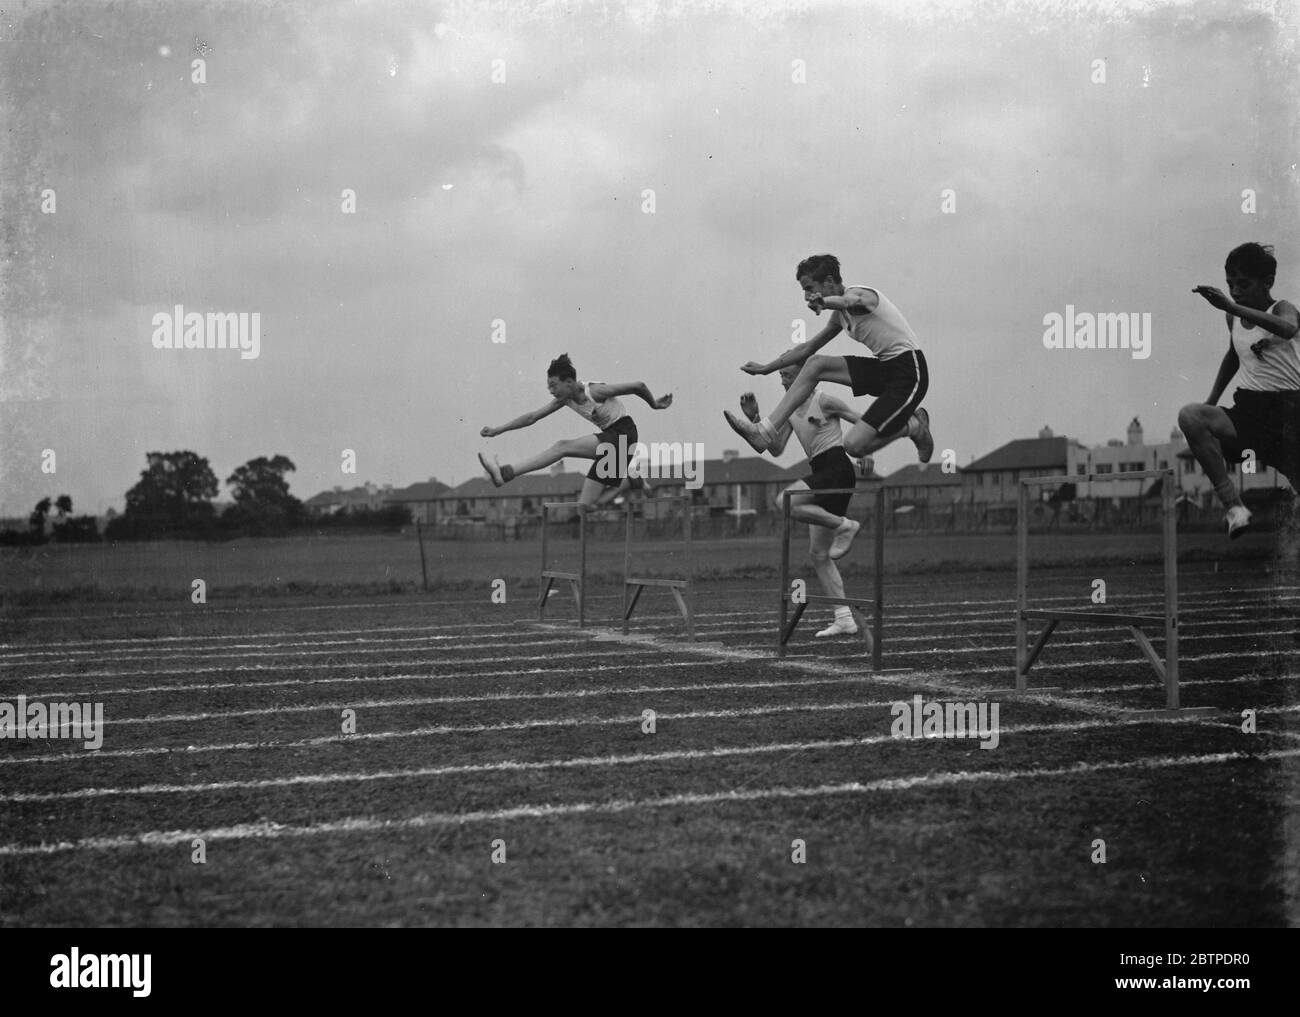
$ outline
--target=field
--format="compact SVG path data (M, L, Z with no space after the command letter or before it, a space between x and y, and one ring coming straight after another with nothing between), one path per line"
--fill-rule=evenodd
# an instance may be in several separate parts
M1034 684L1060 690L1020 699L1000 692L1012 683L1014 549L1008 537L891 542L883 674L871 674L858 641L814 639L830 609L812 606L784 661L774 656L777 599L771 543L713 545L698 552L720 575L697 590L699 645L685 641L667 595L650 591L626 638L616 626L619 590L595 584L586 632L575 630L567 592L537 621L534 546L438 546L435 593L411 589L420 568L413 542L376 539L370 561L348 540L342 564L291 542L85 550L5 562L0 700L103 702L105 725L99 752L72 740L0 739L0 924L7 926L745 925L1227 927L1296 925L1300 917L1300 682L1294 671L1300 574L1265 535L1237 544L1183 541L1181 629L1183 705L1213 707L1214 714L1175 721L1137 721L1125 711L1163 706L1163 691L1125 630L1064 624L1033 674ZM1158 610L1160 590L1151 534L1086 540L1035 539L1034 603L1088 610L1094 578L1107 580L1107 609ZM996 740L893 737L893 703L980 701L999 708ZM490 578L510 577L506 604L490 601ZM209 580L208 604L189 603L193 577ZM1255 733L1243 733L1243 710L1255 711Z

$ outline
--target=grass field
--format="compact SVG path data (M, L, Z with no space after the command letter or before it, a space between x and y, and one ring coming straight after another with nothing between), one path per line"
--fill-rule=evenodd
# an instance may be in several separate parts
M193 579L204 578L211 598L259 592L269 595L310 591L326 597L358 591L397 592L421 587L420 549L413 534L398 536L343 536L237 540L221 543L166 541L125 544L48 545L34 549L0 548L0 602L39 602L62 596L77 599L109 599L150 594L160 597L189 596ZM536 585L540 549L536 542L446 541L425 543L430 591L484 589L499 577L512 586ZM1006 533L981 535L888 536L886 547L886 571L899 575L1006 568L1014 577L1015 537ZM1032 560L1045 565L1159 563L1160 536L1152 532L1098 534L1035 534L1032 538ZM710 578L771 578L777 574L779 543L771 537L696 541L689 552L700 575ZM1273 535L1253 533L1228 546L1218 533L1188 533L1179 535L1179 557L1191 561L1267 560L1273 551ZM686 567L683 545L663 542L635 544L636 563L651 573L673 574ZM623 541L616 539L589 542L591 574L611 579L622 575ZM862 546L842 564L846 576L866 576L870 566L869 538L864 533ZM553 564L576 561L576 540L553 538ZM806 553L806 536L793 546L796 560Z
M901 670L871 675L858 641L813 639L829 609L812 607L785 661L775 659L776 583L747 579L706 582L698 589L700 644L686 643L666 595L650 592L628 638L617 631L618 589L594 586L588 632L574 629L567 595L555 597L541 626L532 597L512 588L504 605L481 594L214 597L204 606L188 602L188 577L172 597L15 604L10 574L0 662L0 700L102 701L107 726L100 752L60 740L0 740L0 925L766 925L1223 927L1295 925L1300 919L1300 687L1294 668L1300 577L1289 557L1219 543L1216 562L1188 562L1181 571L1183 705L1213 707L1213 715L1175 722L1133 720L1125 711L1164 705L1153 673L1123 629L1066 624L1047 648L1033 681L1061 691L1023 699L998 693L1012 682L1014 558L992 541L967 545L964 571L908 573L906 553L942 561L950 548L891 545L884 664ZM1088 610L1092 579L1106 578L1109 609L1159 610L1158 568L1117 566L1043 568L1033 576L1035 602ZM998 703L997 748L968 739L893 738L891 705L919 694L927 701ZM46 561L46 590L84 581ZM147 589L171 586L136 562L136 584ZM1091 548L1101 561L1126 552L1110 539ZM1242 733L1245 709L1256 711L1257 733ZM345 710L355 711L355 735L341 733ZM1068 562L1076 549L1041 549ZM450 554L445 571L468 568Z

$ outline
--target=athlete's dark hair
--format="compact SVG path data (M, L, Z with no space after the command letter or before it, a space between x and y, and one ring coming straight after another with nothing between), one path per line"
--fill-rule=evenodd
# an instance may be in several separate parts
M796 272L796 280L806 275L810 275L815 282L819 282L829 276L836 283L841 283L840 264L835 256L827 254L809 256L799 263Z
M1225 262L1225 271L1238 270L1251 278L1260 279L1271 279L1275 277L1277 262L1271 246L1250 242L1234 248L1229 254Z
M564 381L576 380L576 371L567 353L565 353L553 360L547 368L547 378L556 377Z

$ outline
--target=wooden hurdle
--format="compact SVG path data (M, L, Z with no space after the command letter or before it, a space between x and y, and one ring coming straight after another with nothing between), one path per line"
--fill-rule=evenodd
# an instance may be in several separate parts
M578 628L585 628L585 594L587 563L587 518L588 506L576 501L542 502L541 549L541 578L545 580L541 590L538 607L538 621L544 620L547 602L556 580L569 580L576 604ZM579 522L579 563L577 572L548 569L548 524L550 510L577 507Z
M794 522L791 512L791 500L794 495L805 492L783 492L784 528L782 542L780 623L777 652L780 657L786 656L787 645L809 602L817 602L847 605L855 618L872 659L872 671L882 671L883 613L884 586L883 582L885 494L884 483L877 482L860 488L818 489L817 494L853 494L874 486L875 523L874 544L874 598L841 598L820 594L805 594L795 601L790 579L790 551ZM872 605L872 621L868 626L863 610L864 605ZM795 611L790 616L790 607L793 602Z
M683 511L683 541L687 566L687 578L658 578L636 577L632 575L632 536L634 516L634 504L630 498L625 503L626 526L625 535L623 616L622 630L625 635L629 633L629 620L645 587L663 587L671 593L684 620L688 637L693 642L696 638L694 623L694 558L692 552L692 516L693 502L691 495L655 496L650 504L681 502Z
M1019 483L1017 513L1017 587L1015 644L1016 656L1016 693L1028 692L1028 673L1060 622L1081 622L1087 624L1110 624L1127 627L1165 688L1166 706L1164 710L1132 711L1134 717L1216 713L1213 708L1179 708L1178 600L1175 495L1175 473L1170 469L1106 474L1022 478ZM1099 481L1143 481L1158 478L1162 480L1162 501L1164 588L1164 610L1162 615L1030 609L1028 605L1028 564L1029 490L1042 485ZM1141 625L1163 626L1165 641L1165 660L1161 660ZM1045 620L1046 624L1031 648L1028 643L1029 619Z

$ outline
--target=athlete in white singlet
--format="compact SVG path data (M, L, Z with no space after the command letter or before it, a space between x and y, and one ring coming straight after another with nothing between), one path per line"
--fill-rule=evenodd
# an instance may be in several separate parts
M803 260L795 272L809 307L817 312L832 310L832 321L818 334L766 364L750 361L741 368L748 374L766 374L794 365L803 365L798 376L771 416L752 424L724 411L728 424L758 452L766 449L792 414L822 380L850 386L855 396L870 394L877 397L845 437L845 447L849 455L862 457L905 435L915 443L921 463L930 461L933 451L928 412L920 405L928 389L928 368L913 331L894 304L872 286L843 286L838 259L831 255L817 255ZM815 354L841 332L865 347L870 356L834 357Z
M856 425L860 418L838 399L815 390L793 412L767 451L774 457L782 454L791 435L796 437L809 460L811 474L786 490L801 492L791 498L791 516L809 524L810 557L824 594L841 599L845 596L843 580L835 562L847 553L861 525L845 516L852 494L817 494L820 489L853 489L858 480L851 461L845 451L840 420ZM817 632L818 637L855 634L859 630L849 606L836 605L834 619L828 627ZM750 420L758 420L758 404L752 393L745 393L741 400L741 409ZM788 393L799 373L799 367L792 365L782 369L779 377Z
M656 399L644 382L611 384L599 383L585 384L577 380L574 368L566 353L548 366L548 389L553 399L546 406L523 415L499 427L484 426L479 433L484 437L493 437L507 431L526 427L566 406L591 422L599 432L574 439L558 442L543 452L510 465L502 465L479 452L479 460L494 485L499 487L520 475L543 469L566 457L584 458L594 460L579 497L581 504L592 505L618 491L643 485L629 468L638 440L636 425L618 397L622 395L637 395L655 410L665 409L673 403L671 394Z

